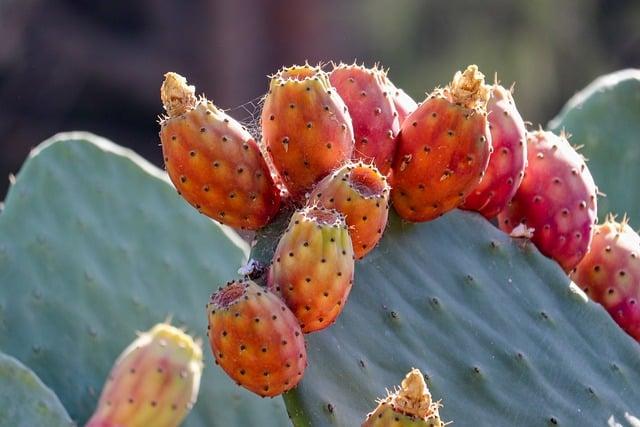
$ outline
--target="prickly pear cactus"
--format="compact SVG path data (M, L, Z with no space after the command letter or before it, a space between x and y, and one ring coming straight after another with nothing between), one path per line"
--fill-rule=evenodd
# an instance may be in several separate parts
M435 221L414 225L402 222L394 214L379 247L357 264L352 293L341 316L332 328L308 336L308 369L299 387L284 396L295 426L357 426L371 409L382 388L392 386L413 366L423 371L432 394L447 401L441 412L442 419L463 426L478 425L478 420L487 420L486 425L542 426L547 425L573 426L604 425L611 416L624 420L624 414L640 409L640 346L620 329L600 306L587 300L554 262L542 256L529 241L509 238L476 213L454 211Z
M0 352L0 426L29 427L35 426L46 427L69 427L75 425L69 416L56 395L40 380L36 374L13 357Z
M100 138L84 133L60 134L36 149L23 167L9 192L0 220L0 346L30 366L59 396L74 420L83 424L92 413L110 368L118 355L135 336L136 331L145 330L169 317L174 324L203 339L206 331L205 305L212 290L220 283L236 275L236 270L246 259L247 247L235 234L200 215L181 200L162 173L134 154ZM287 420L281 400L262 400L237 387L218 369L214 369L210 353L206 352L204 372L198 402L185 422L184 426L285 425Z
M564 129L572 135L570 142L585 146L580 151L589 161L588 166L601 192L605 193L608 197L598 199L600 220L604 220L606 214L612 211L620 214L627 213L633 219L640 218L640 192L630 190L640 179L640 69L630 69L616 72L600 77L569 100L557 117L549 123L549 129L556 131Z

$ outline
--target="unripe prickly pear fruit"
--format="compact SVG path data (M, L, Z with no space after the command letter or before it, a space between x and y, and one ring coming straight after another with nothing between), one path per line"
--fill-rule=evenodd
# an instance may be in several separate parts
M222 223L237 228L254 230L266 225L278 211L280 204L280 191L274 183L268 167L253 137L235 120L204 98L196 99L193 86L188 86L185 78L175 73L167 73L161 89L161 96L168 116L161 121L160 137L167 171L179 193L200 212Z
M208 335L212 351L217 364L239 385L263 397L271 397L279 395L296 386L303 376L307 361L306 351L303 334L295 317L278 296L249 280L232 282L212 295L208 307L209 324Z
M486 108L489 92L483 77L475 65L471 65L463 73L458 72L451 83L446 88L436 90L403 122L397 143L397 150L393 165L392 199L394 207L400 216L409 221L420 222L434 219L459 206L480 181L487 167L491 146L491 137L488 126Z
M182 330L165 323L160 323L147 332L141 333L138 338L125 349L115 363L104 387L95 412L86 427L174 427L179 425L196 402L199 389L202 370L202 351L200 345Z
M398 113L398 117L400 126L401 126L405 119L417 109L418 105L412 97L408 95L405 91L396 87L387 77L387 82L388 90L390 94L395 108Z
M390 394L384 399L380 400L376 409L368 415L361 427L444 427L445 423L441 421L439 413L440 404L433 401L422 374L418 369L414 369L406 375L399 389Z
M541 130L528 133L527 138L528 163L524 178L516 194L499 216L499 225L502 230L508 233L521 224L528 229L533 229L532 241L543 254L557 261L567 273L573 269L589 250L593 232L594 223L597 219L597 189L584 159L569 143L564 135L557 136L551 132Z
M352 120L355 139L355 143L352 158L369 162L373 162L380 172L386 175L390 170L395 150L395 138L400 128L397 111L389 94L385 72L377 67L367 68L363 66L340 64L334 68L330 75L330 81L346 104Z
M595 227L591 248L572 273L571 277L584 291L591 299L602 304L620 326L640 343L640 237L628 224L626 218L618 223L611 214L604 223Z
M300 202L316 183L351 157L353 150L354 137L352 123L346 106L335 89L331 85L327 74L317 67L306 65L280 69L271 79L269 91L265 99L261 118L263 141L274 165L293 199Z
M352 286L354 271L354 256L351 239L343 216L335 210L312 206L297 211L292 215L288 228L282 236L275 251L268 275L269 290L279 294L298 319L303 332L308 333L323 329L333 324L342 311Z
M366 164L361 161L347 163L319 183L310 195L308 203L320 205L329 209L335 209L344 216L352 241L353 249L357 259L361 259L375 247L381 238L385 229L388 217L390 188L385 177L379 172L375 166Z
M527 156L526 131L524 122L517 109L510 90L504 88L496 83L490 88L491 94L487 105L489 125L492 141L493 149L486 172L479 185L469 194L461 207L464 209L477 211L487 218L492 218L505 208L507 204L515 194L523 178Z

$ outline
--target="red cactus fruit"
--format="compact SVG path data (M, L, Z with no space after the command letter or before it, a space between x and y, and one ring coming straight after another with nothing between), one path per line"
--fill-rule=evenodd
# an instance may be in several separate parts
M595 301L601 303L614 319L627 333L640 342L640 237L628 224L626 218L618 223L613 216L609 216L604 223L595 227L594 235L590 250L580 262L571 274L571 278Z
M486 106L489 94L482 75L475 65L471 65L463 73L458 72L451 83L444 89L437 89L403 122L398 139L398 146L393 166L392 199L395 209L402 218L415 222L431 220L462 204L465 198L478 183L486 170L491 149L491 138L487 124Z
M280 69L271 79L269 91L265 99L261 117L263 141L275 167L292 197L296 201L303 201L306 193L320 180L351 157L353 150L354 137L352 123L346 106L335 89L331 87L327 73L316 67L307 65Z
M360 161L348 163L321 181L312 192L308 203L321 205L326 208L336 210L344 215L356 258L361 259L375 247L381 238L387 223L389 206L389 196L390 188L385 177L373 166Z
M280 204L280 191L276 186L258 146L250 134L236 121L204 98L196 99L194 86L188 86L185 78L175 73L167 73L161 89L161 96L168 116L161 121L160 135L166 168L170 178L181 195L200 212L222 223L237 228L254 230L266 225L278 211Z
M422 374L419 369L412 369L403 380L400 387L393 392L389 392L386 398L380 400L375 410L368 415L361 427L402 427L406 426L423 427L444 427L445 423L441 421L439 413L440 404L433 401Z
M376 67L368 68L363 66L340 64L334 68L330 75L330 81L346 104L352 120L355 138L355 144L352 158L374 163L380 172L386 175L390 169L395 149L395 139L400 127L397 113L390 95L384 71Z
M292 215L288 228L282 236L275 251L268 277L269 289L279 294L298 319L303 332L308 333L323 329L333 324L343 309L352 286L354 270L354 257L351 240L343 216L337 211L312 206L297 211Z
M144 427L152 425L159 427L177 427L188 413L197 399L202 371L202 351L200 345L183 331L168 324L163 323L155 326L148 332L143 333L124 350L115 363L104 387L95 413L86 425L88 427Z
M216 363L239 385L263 397L271 397L279 395L296 386L302 377L307 363L307 358L304 340L300 327L294 315L275 294L259 286L253 281L232 281L213 295L208 305L209 319L208 337Z
M491 88L491 95L489 99L487 109L493 149L486 172L479 185L469 194L461 208L477 211L487 218L492 218L505 208L507 204L515 194L522 180L526 163L526 132L525 125L515 105L511 92L498 84L494 84Z
M398 116L400 127L405 119L417 109L418 105L413 98L409 95L403 90L396 87L387 77L387 82L388 90L391 96L394 106L398 112Z
M597 189L583 157L572 148L564 135L558 136L550 132L540 130L527 134L528 164L523 181L513 198L499 216L499 227L509 234L519 223L533 230L532 241L543 254L556 260L566 272L574 268L588 251L591 242L594 222L597 217Z

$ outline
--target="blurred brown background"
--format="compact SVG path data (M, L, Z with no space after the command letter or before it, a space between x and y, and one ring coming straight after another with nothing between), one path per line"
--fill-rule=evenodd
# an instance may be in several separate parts
M0 0L0 199L4 198L9 174L17 172L29 149L56 132L67 130L89 130L128 146L157 164L161 162L156 119L162 112L158 90L165 70L179 71L222 108L232 109L232 115L247 122L256 114L256 102L267 88L266 75L286 64L332 60L378 62L390 69L390 77L418 100L436 85L446 84L455 70L476 62L491 80L495 71L506 85L516 80L516 100L523 117L534 123L546 123L574 92L597 76L620 68L640 66L640 1L634 0L429 1L425 0L236 0L220 1L190 0L84 1L61 0Z

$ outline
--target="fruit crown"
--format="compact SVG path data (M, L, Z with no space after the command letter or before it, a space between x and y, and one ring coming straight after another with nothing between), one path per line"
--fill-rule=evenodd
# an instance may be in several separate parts
M316 224L334 227L346 228L346 224L345 217L335 209L329 209L322 207L319 205L313 205L304 208L293 215L299 215L304 219L316 223Z
M484 80L484 76L478 69L477 65L469 65L464 72L457 71L450 84L442 90L438 89L434 90L435 95L444 97L451 102L469 109L472 109L482 113L486 112L486 108L490 93L490 86L486 85Z
M294 65L290 67L283 67L276 73L270 76L270 89L290 83L318 82L323 90L328 90L332 87L327 73L322 70L319 66L312 66L306 62L304 65Z
M246 281L234 281L227 282L227 284L224 288L220 288L218 291L211 295L210 302L214 309L225 309L232 305L247 293L247 289L249 285Z
M333 63L333 68L332 72L338 70L356 70L363 71L370 75L383 87L390 87L386 90L395 90L395 87L391 88L392 84L390 82L387 77L387 71L383 68L381 68L377 62L372 67L368 67L363 64L358 64L354 61L352 64L348 64L341 62L338 64Z
M159 343L162 347L169 344L184 349L190 360L198 365L202 365L203 355L200 340L195 340L183 330L174 326L167 322L157 324L151 329L145 332L139 333L139 338L133 343L140 347L140 342Z
M394 393L389 396L394 409L408 415L423 419L433 415L438 415L439 404L432 401L432 398L424 379L423 375L420 370L414 368L404 378L399 389Z
M187 84L186 78L174 72L167 72L160 91L162 103L169 117L175 117L181 115L194 108L196 104L195 87Z

